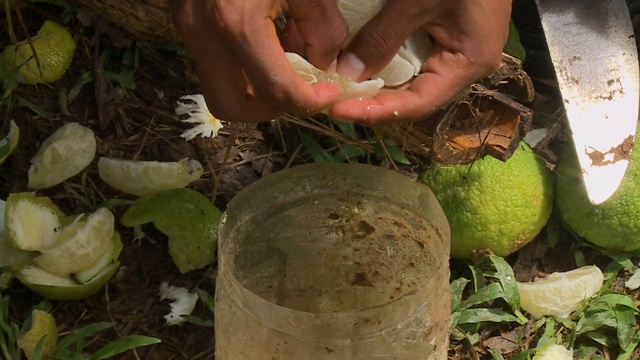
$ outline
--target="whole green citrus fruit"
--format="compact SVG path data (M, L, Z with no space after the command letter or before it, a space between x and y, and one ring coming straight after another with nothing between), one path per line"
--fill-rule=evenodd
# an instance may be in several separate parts
M557 191L556 202L560 213L566 225L578 235L593 243L605 248L623 251L632 251L640 248L640 184L640 152L637 148L632 152L630 161L625 176L618 189L607 201L598 205L594 205L589 201L581 174L580 168L573 144L570 140L565 145L560 154L557 164L557 171L558 175L556 186ZM640 136L640 129L635 137Z
M450 223L451 231L451 258L470 259L477 250L490 250L495 254L501 256L509 255L531 241L539 232L546 223L551 212L553 201L553 176L551 172L526 143L521 142L520 146L506 163L488 156L467 165L450 165L435 163L422 175L421 180L433 190Z
M27 40L6 47L0 55L0 77L5 76L16 68L18 72L18 81L28 84L49 83L57 80L62 77L70 65L77 45L70 33L62 26L54 22L46 20L35 36L31 38L31 45ZM37 62L33 52L34 48L37 55Z

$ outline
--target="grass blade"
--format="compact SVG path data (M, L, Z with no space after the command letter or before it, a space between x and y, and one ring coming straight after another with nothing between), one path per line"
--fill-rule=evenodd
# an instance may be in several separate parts
M162 341L157 338L138 335L133 335L121 338L106 345L93 354L88 360L100 360L109 358L129 350L141 347L159 343Z
M114 327L114 323L104 322L100 322L98 323L90 324L76 331L71 334L64 337L58 344L54 353L57 354L62 351L65 350L75 343L81 342L83 339L94 335L100 331Z
M298 134L304 147L315 162L334 162L333 157L319 144L308 135L309 134L304 133L298 129Z

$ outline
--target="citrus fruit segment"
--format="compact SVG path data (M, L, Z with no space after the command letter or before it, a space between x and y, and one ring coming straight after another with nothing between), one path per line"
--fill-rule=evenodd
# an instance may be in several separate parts
M4 162L17 146L19 139L19 129L15 122L11 119L9 130L7 134L4 138L0 139L0 165Z
M96 293L111 279L118 269L120 264L117 260L103 269L87 283L80 284L70 277L63 277L49 273L37 266L27 266L17 269L15 273L16 277L26 286L34 292L47 299L61 301L71 301L83 299Z
M42 358L47 358L56 348L58 336L58 332L55 319L50 313L36 309L32 310L32 323L30 329L18 337L17 342L18 347L24 351L25 356L29 359L33 358L36 347L42 338L45 337L41 350Z
M203 169L199 161L186 158L176 162L140 161L125 160L105 157L101 157L98 162L99 175L102 180L114 188L123 192L137 196L141 196L163 190L175 188L181 188L200 178L203 173Z
M80 270L75 273L74 276L77 281L81 283L87 283L109 265L117 260L123 246L119 233L116 231L114 233L109 246L105 252L91 265L88 267Z
M595 266L584 266L570 271L553 273L543 280L532 282L517 282L521 303L521 307L535 318L539 318L545 316L567 317L581 306L582 302L590 298L600 290L604 279L603 274L599 268Z
M71 274L94 265L97 261L109 247L114 233L114 216L107 208L100 208L84 220L80 219L61 229L58 241L53 248L44 251L34 259L34 262L43 269L51 273L61 276L67 276Z
M561 345L553 344L549 344L537 350L535 355L532 360L573 360L573 351L568 349Z
M218 226L222 213L203 195L191 189L181 188L162 191L142 197L134 202L127 210L121 218L121 223L126 226L132 227L151 222L162 232L168 236L169 253L181 273L202 268L210 264L215 260Z
M28 84L47 83L55 81L62 77L70 65L77 45L70 33L62 26L54 22L46 20L36 35L31 38L31 45L27 40L6 47L0 55L0 78L13 71L17 71L17 77L18 81ZM35 48L35 57L33 50Z
M41 147L31 160L32 164L28 172L28 187L31 189L42 189L54 186L77 174L89 165L95 156L96 148L96 141L95 136L92 130L77 123L67 123L58 129L42 143Z
M476 251L489 250L500 256L507 256L533 240L546 223L551 213L553 198L553 175L550 171L526 143L521 142L520 146L506 162L487 156L468 165L450 165L435 163L422 175L420 181L427 185L433 190L449 221L451 229L451 257L461 259L470 259Z
M33 193L14 193L10 194L5 205L4 218L6 235L11 245L19 249L29 251L40 251L49 249L54 246L58 239L61 226L61 222L64 216L61 210L46 197L36 197Z
M581 173L581 169L572 141L568 141L564 145L557 162L556 203L563 220L575 233L589 241L604 248L622 251L633 251L640 248L640 217L636 214L640 214L640 155L639 146L635 146L631 153L629 163L624 177L618 189L607 201L598 205L593 205L588 198ZM636 133L636 139L640 139L640 125Z
M295 53L285 53L292 67L292 69L306 81L311 84L323 81L332 82L339 86L342 91L337 101L350 98L359 97L374 97L380 89L384 86L384 81L380 79L375 79L358 82L353 81L341 76L337 73L329 74L319 69L314 66L301 56Z
M397 86L407 82L420 73L422 66L426 59L431 49L431 42L430 37L427 31L423 29L419 29L409 36L398 52L386 66L379 72L372 77L384 80L384 86L389 87ZM382 9L386 2L385 0L339 0L338 6L348 26L350 36L346 43L347 45L357 35L358 31Z

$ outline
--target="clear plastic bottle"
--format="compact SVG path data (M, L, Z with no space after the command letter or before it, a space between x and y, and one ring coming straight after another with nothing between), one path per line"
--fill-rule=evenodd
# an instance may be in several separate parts
M223 217L219 235L219 269L216 288L215 310L216 360L398 359L407 360L447 359L450 307L449 278L449 225L437 201L428 187L390 170L362 164L311 164L296 167L270 175L246 188L231 201Z

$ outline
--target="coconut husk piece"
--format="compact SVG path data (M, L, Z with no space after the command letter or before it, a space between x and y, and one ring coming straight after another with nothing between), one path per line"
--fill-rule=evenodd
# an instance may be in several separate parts
M470 87L466 93L450 104L423 121L388 125L378 125L377 130L401 143L413 152L430 157L440 162L451 164L467 164L486 155L505 161L510 157L530 127L533 114L532 110L523 105L532 101L535 95L531 80L521 67L520 61L504 53L500 67L495 73Z

